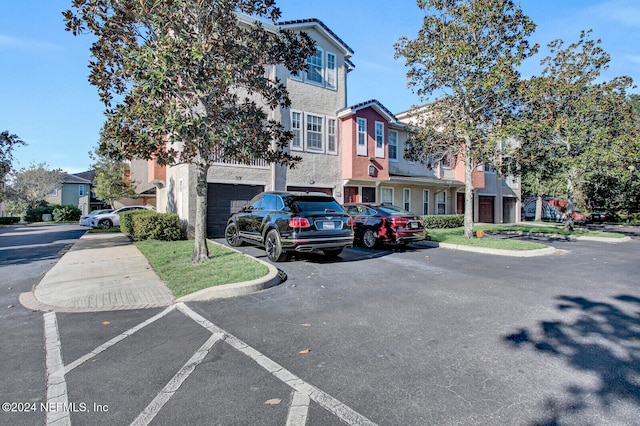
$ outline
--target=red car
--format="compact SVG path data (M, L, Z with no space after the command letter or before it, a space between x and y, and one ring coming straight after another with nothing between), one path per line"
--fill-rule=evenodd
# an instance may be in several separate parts
M423 240L425 236L424 225L420 217L399 207L384 203L380 204L370 203L348 203L343 206L346 212L353 218L354 240L368 248L372 248L379 244L405 245L410 242Z

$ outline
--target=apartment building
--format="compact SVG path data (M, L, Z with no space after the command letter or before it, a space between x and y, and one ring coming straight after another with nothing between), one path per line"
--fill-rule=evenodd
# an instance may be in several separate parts
M292 104L290 108L272 112L271 118L278 120L295 134L289 149L303 159L296 168L290 169L258 160L247 166L216 158L208 174L208 203L207 228L209 237L222 237L229 214L238 210L257 193L268 190L312 191L328 193L341 202L389 202L421 215L462 213L464 208L464 174L462 164L451 158L431 166L406 160L403 155L407 137L407 113L395 115L375 99L347 107L347 78L354 65L351 61L353 50L322 22L316 19L306 19L278 23L280 27L308 33L317 43L316 54L307 60L308 71L292 74L281 64L265 71L286 84ZM147 194L155 192L155 205L158 212L175 212L192 227L195 221L195 165L160 167L153 162L133 161L131 169L131 179L140 184L139 189ZM505 181L481 166L474 174L475 199L474 213L476 222L515 222L519 208L519 187L516 181ZM249 26L252 20L241 17Z

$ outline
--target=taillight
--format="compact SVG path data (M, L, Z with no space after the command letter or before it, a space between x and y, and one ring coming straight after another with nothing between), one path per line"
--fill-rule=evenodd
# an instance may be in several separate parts
M347 220L347 226L352 227L353 227L354 222L352 218L353 217L348 217Z
M294 217L289 219L289 227L294 228L306 228L310 227L310 223L308 219L306 218Z
M392 218L391 221L391 225L395 227L400 226L404 226L408 223L408 219L398 218Z

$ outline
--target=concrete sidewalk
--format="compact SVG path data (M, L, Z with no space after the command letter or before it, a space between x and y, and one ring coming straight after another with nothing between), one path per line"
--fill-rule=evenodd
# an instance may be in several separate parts
M90 312L139 309L168 306L176 302L173 294L153 269L144 256L131 242L128 237L120 233L86 233L65 253L32 291L20 295L20 303L28 309L47 311L70 312ZM270 271L266 276L253 281L215 286L197 292L179 299L176 301L203 301L217 298L232 297L257 291L279 284L284 278L273 265L254 259L266 265Z

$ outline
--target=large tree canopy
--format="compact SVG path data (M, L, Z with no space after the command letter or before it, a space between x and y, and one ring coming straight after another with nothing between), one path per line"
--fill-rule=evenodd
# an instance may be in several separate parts
M315 42L304 33L298 35L273 26L268 28L251 17L265 18L276 24L281 13L272 0L73 0L74 11L64 11L67 28L75 34L89 32L98 37L91 49L90 82L96 86L106 107L105 138L100 150L113 157L155 159L161 164L191 163L197 166L197 206L193 262L200 262L209 258L206 243L206 177L213 155L247 164L259 157L273 163L292 166L300 159L290 155L286 148L293 135L278 122L269 118L268 111L291 106L285 85L273 77L269 66L282 63L291 71L304 70L306 58L315 53Z
M608 65L610 57L600 46L600 41L590 39L590 32L583 31L578 41L565 47L563 40L555 40L549 44L550 54L541 63L545 68L541 75L533 77L522 84L520 115L516 131L521 141L516 159L525 178L539 177L543 184L535 195L541 196L552 182L563 179L568 205L567 225L571 228L571 214L577 194L586 183L609 179L605 176L614 172L630 162L630 156L637 155L638 140L631 107L626 97L626 90L632 85L629 77L619 77L607 82L598 82L601 73Z
M96 198L105 202L111 207L114 207L114 202L119 199L125 197L131 197L135 196L135 192L131 186L135 183L126 178L129 170L129 165L125 162L121 160L111 158L104 155L97 148L94 153L88 153L94 161L91 167L95 171L94 186L92 190L95 194Z
M37 164L33 163L27 168L23 168L12 173L12 178L8 190L12 199L22 200L30 207L36 207L53 191L61 187L64 179L64 173L59 169L50 169L48 163L41 163Z
M516 68L522 61L536 51L537 46L531 47L525 38L535 30L533 22L510 0L418 0L418 4L425 12L423 26L414 41L403 37L396 45L396 57L406 57L408 85L424 102L431 101L427 106L413 108L413 120L416 130L407 143L406 155L415 159L424 159L429 156L437 160L450 153L464 160L465 170L465 237L473 237L473 193L472 172L477 165L494 159L498 143L504 139L500 129L511 115L519 78Z

